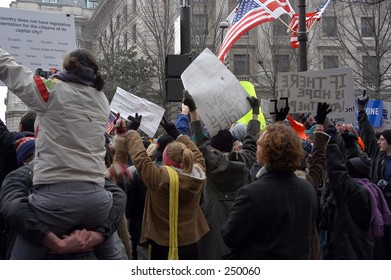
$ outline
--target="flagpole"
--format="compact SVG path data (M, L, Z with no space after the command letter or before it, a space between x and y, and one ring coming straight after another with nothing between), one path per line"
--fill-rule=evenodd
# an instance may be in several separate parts
M299 0L298 10L299 18L299 29L297 33L298 37L299 47L300 45L299 52L299 70L300 72L305 71L307 71L307 42L308 40L306 26L306 1L304 0Z

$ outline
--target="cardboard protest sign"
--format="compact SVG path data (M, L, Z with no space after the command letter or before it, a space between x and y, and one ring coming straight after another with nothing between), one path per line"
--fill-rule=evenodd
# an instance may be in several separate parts
M247 113L252 108L246 98L248 94L238 80L224 64L209 49L205 49L189 66L182 74L181 77L184 87L190 94L193 98L197 106L197 111L208 130L210 136L216 135L219 130L227 128Z
M320 71L306 72L296 72L278 73L278 97L288 97L290 110L290 113L298 113L311 112L316 114L317 106L318 102L326 102L330 104L332 111L329 115L329 118L336 123L354 123L356 118L355 113L355 104L354 87L353 72L351 68L343 68L339 69L329 69Z
M67 53L77 48L76 43L76 38L74 16L69 14L42 12L18 9L0 8L0 47L11 54L19 64L23 65L34 71L39 68L46 70L50 68L62 68L63 59Z
M150 137L154 137L164 113L165 110L159 106L145 99L132 94L118 87L117 86L116 92L110 104L111 110L116 113L119 112L122 117L126 118L130 115L134 116L136 112L143 117L141 122L140 129L144 132Z

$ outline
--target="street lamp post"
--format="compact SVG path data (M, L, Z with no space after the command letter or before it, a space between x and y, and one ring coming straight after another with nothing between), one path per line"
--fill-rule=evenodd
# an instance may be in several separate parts
M228 21L224 20L225 21L220 22L219 26L221 29L221 45L222 45L224 38L224 30L229 27L229 25Z

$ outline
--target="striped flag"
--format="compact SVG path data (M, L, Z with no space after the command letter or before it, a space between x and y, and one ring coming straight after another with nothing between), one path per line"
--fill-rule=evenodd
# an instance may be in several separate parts
M112 113L111 113L107 124L106 133L110 135L112 130L114 127L115 115Z
M324 11L328 5L330 1L331 0L323 0L319 7L316 10L316 12L308 13L306 15L306 31L309 32L314 24L315 22L320 20ZM299 48L299 44L297 34L297 32L299 24L299 18L298 14L294 14L291 19L291 20L289 24L288 33L291 32L290 46L293 48Z
M275 20L275 19L285 13L292 15L293 14L293 10L288 0L242 0L240 3L229 16L227 19L228 23L233 16L233 19L230 27L221 46L217 56L222 61L224 61L226 55L235 42L240 39L241 36L253 28L263 23Z

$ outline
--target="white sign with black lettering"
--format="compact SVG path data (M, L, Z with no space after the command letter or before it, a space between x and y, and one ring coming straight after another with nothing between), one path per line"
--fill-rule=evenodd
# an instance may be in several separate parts
M116 92L110 104L111 110L116 113L119 112L122 117L126 119L129 115L133 116L137 113L142 116L141 124L140 125L140 129L144 132L150 137L154 137L155 134L159 126L165 111L163 108L145 99L132 94L118 87L117 86Z
M356 119L355 112L355 105L353 70L350 68L342 68L338 69L330 69L319 71L278 73L278 97L288 97L290 110L290 113L295 113L312 112L315 116L318 102L326 102L330 104L332 111L329 115L329 118L336 123L355 123Z
M0 47L11 54L19 64L24 65L34 72L38 67L46 70L50 68L62 68L63 59L67 53L77 48L76 46L75 27L74 16L68 14L41 12L18 9L0 8Z

